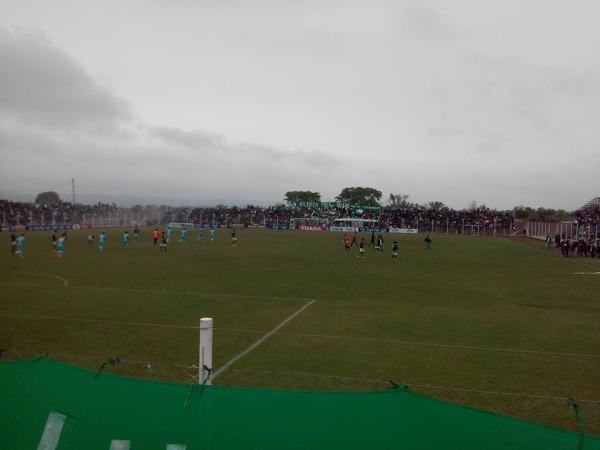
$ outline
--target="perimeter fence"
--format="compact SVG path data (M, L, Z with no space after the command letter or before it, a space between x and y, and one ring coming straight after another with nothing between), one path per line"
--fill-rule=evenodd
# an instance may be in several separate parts
M403 380L388 380L376 378L360 378L331 374L235 368L231 368L212 383L222 386L277 388L284 389L327 391L369 391L396 388L400 385L421 394L470 407L474 407L494 413L504 414L527 420L594 434L600 434L600 399L583 399L531 393L484 390L468 387L446 386L408 383ZM198 366L193 364L188 365L167 361L157 361L122 358L116 355L108 357L65 353L47 353L28 350L0 349L0 360L12 360L25 359L43 355L71 364L96 371L163 381L198 384Z

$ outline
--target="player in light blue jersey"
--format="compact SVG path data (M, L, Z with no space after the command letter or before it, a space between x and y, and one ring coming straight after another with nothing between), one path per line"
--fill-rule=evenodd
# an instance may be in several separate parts
M16 239L16 250L15 254L22 258L24 257L25 243L25 237L23 233L21 233Z
M166 240L168 244L169 242L171 237L172 231L171 227L169 225L166 230Z
M124 249L128 247L129 241L129 235L127 231L126 230L123 234L122 239L122 244Z
M185 245L187 241L187 230L184 226L180 231L180 237L179 242L183 245Z
M98 239L98 248L99 252L102 252L104 248L106 239L106 235L104 231L102 231L99 236Z
M56 252L56 256L61 259L64 255L65 245L66 236L64 232L58 239L57 241Z
M211 226L210 231L210 241L213 242L214 242L216 233L214 226Z

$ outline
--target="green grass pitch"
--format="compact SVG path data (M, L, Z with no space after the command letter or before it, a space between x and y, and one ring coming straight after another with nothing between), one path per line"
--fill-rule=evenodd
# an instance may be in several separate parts
M28 232L24 259L9 254L9 233L1 233L6 246L0 257L0 348L5 349L3 359L42 353L95 369L104 359L119 356L122 364L105 369L117 373L193 383L198 350L198 324L201 317L215 318L214 353L216 370L314 299L313 303L217 378L215 384L313 389L368 389L385 387L386 380L408 384L437 396L549 423L577 427L562 398L600 400L600 275L576 275L575 272L600 272L600 260L560 257L557 251L545 251L541 243L524 239L445 235L433 235L432 251L424 250L423 235L386 235L383 255L368 248L366 260L357 259L357 248L344 252L341 233L292 232L251 229L238 230L238 246L232 249L228 230L219 229L213 244L206 229L203 242L196 241L196 231L190 231L186 247L177 243L177 230L165 257L152 243L149 229L144 229L138 241L132 239L128 249L121 248L121 230L109 230L105 251L101 254L85 242L86 231L69 231L64 259L56 259L51 252L50 232ZM586 404L590 432L600 430L600 405L591 401ZM400 244L399 262L392 262L390 247L395 238ZM500 395L494 396L491 392L536 394L540 398ZM552 413L546 404L554 399L561 414Z

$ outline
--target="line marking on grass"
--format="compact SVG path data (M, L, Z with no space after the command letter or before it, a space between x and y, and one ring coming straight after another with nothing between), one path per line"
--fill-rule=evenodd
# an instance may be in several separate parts
M194 329L199 329L199 326L190 326L173 324L157 323L154 322L124 321L105 319L75 318L56 316L48 316L24 314L2 313L0 317L11 317L24 318L38 320L74 321L99 323L115 325L136 326L158 327L171 328ZM214 327L215 330L237 332L260 334L266 332L264 330L218 327Z
M207 292L193 291L156 290L148 289L123 288L119 287L111 287L76 285L69 284L71 285L64 285L64 287L79 289L98 290L108 290L139 293L162 294L187 295L194 296L200 296L207 297L211 296L229 298L248 298L259 299L278 300L301 301L311 301L316 299L296 297L270 296L266 296L245 294L234 294ZM55 287L57 286L31 283L9 282L1 281L0 283L2 284L37 287ZM60 280L66 282L66 280L62 279Z
M43 316L23 314L18 314L6 313L1 316L25 318L40 320L72 321L100 323L120 325L137 326L159 327L172 328L195 329L199 329L199 326L190 326L171 324L165 324L149 322L136 322L112 320L82 318L72 318L56 316Z
M63 286L65 287L69 286L69 282L66 279L59 276L45 273L33 272L24 271L18 270L19 271L14 271L10 273L20 273L24 274L37 275L44 276L46 277L55 279L62 282Z
M383 343L407 345L428 346L432 347L451 348L482 351L493 351L519 353L536 354L551 356L584 357L600 359L600 355L596 354L557 352L522 349L495 347L484 347L467 345L453 344L444 344L440 343L384 339L363 337L343 336L316 334L285 332L278 332L279 335L333 339Z
M575 275L600 275L600 272L576 272L572 274Z
M215 371L212 377L213 380L226 371L236 362L252 351L277 332L288 323L317 301L315 300L310 300L299 309L289 316L270 331L264 335L243 351L235 356L221 367Z

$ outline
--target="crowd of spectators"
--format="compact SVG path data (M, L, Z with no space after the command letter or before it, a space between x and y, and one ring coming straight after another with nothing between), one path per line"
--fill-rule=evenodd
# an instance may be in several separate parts
M597 197L575 212L575 217L578 224L582 226L596 226L600 225L600 197Z
M41 225L64 224L83 223L92 220L93 217L105 217L117 210L117 206L113 204L98 203L93 205L74 204L60 201L52 203L45 203L41 204L0 200L0 225L6 227L10 227L22 225Z
M364 210L357 208L335 208L293 207L281 205L267 207L249 206L243 207L189 208L172 208L165 211L161 219L162 224L173 222L222 226L223 225L239 224L245 226L259 225L266 226L291 225L293 219L296 224L301 223L303 218L308 222L316 220L333 225L335 220L369 220L372 227L383 228L444 228L462 229L466 227L493 228L509 228L513 221L512 213L508 211L498 211L485 208L476 210L456 210L445 208L437 210L418 205L399 209L385 208Z
M323 224L334 225L336 220L368 220L372 228L413 228L432 230L450 229L463 231L469 229L473 233L475 226L479 232L492 229L509 229L514 223L513 211L502 211L485 208L456 210L445 207L437 209L415 204L400 208L376 208L372 209L344 208L295 207L279 204L274 206L264 207L250 205L243 207L231 207L221 206L206 208L163 208L159 222L163 224L174 222L221 226L229 225L283 227L301 223L303 219L307 222L317 221ZM98 203L93 205L74 204L61 201L49 204L40 204L0 200L0 218L2 226L68 224L92 222L94 218L102 217L106 218L117 212L117 204ZM574 213L573 219L581 226L600 226L600 201L589 203Z

